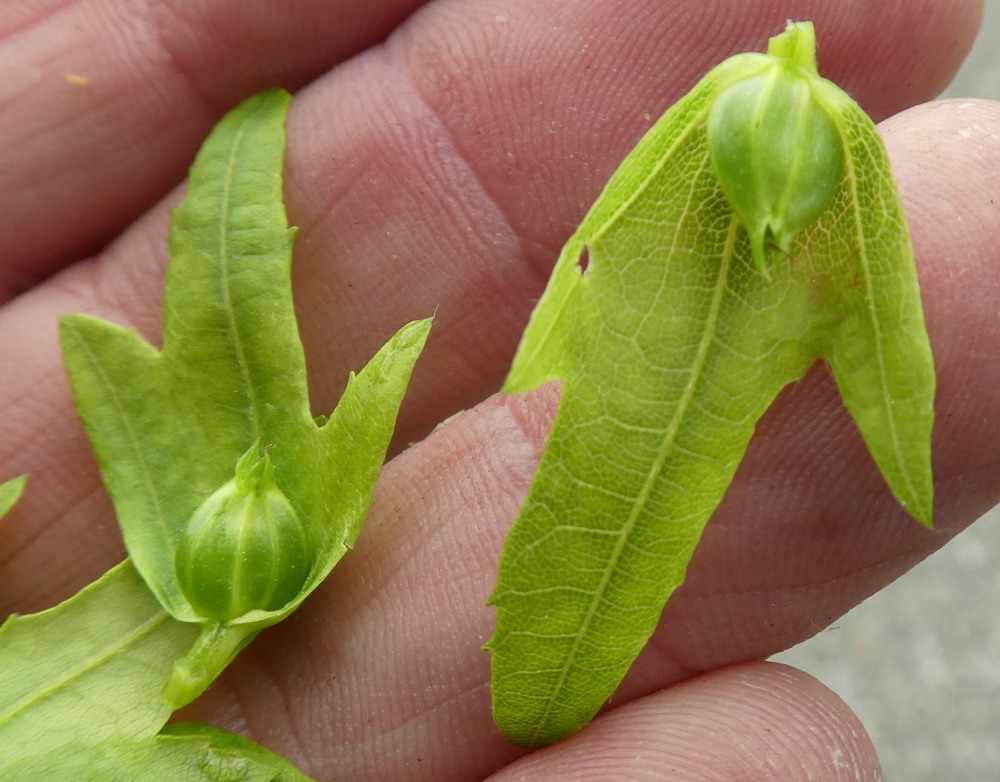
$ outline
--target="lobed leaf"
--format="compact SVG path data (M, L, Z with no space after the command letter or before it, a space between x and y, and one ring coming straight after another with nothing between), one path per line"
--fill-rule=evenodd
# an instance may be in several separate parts
M497 630L487 646L492 653L494 717L508 739L527 746L545 745L568 735L588 722L616 687L658 622L663 605L681 582L703 528L725 493L760 418L780 390L820 358L831 362L839 387L891 489L914 517L929 525L932 493L929 452L934 376L906 225L883 145L871 121L839 89L809 71L836 123L845 154L845 177L814 225L796 232L790 247L773 256L765 275L758 270L747 231L720 186L709 156L705 125L715 100L727 86L764 68L767 60L811 47L811 27L791 24L765 54L737 55L718 66L661 118L624 161L561 254L520 345L504 391L526 391L552 379L563 380L559 410L530 493L505 544L492 603L497 607Z
M164 308L164 348L159 352L134 331L85 315L63 316L60 336L78 410L91 440L134 564L164 605L177 616L185 615L185 604L173 575L174 545L180 529L203 499L231 477L238 457L253 443L279 444L272 455L280 474L298 456L296 441L306 439L315 427L308 409L304 359L292 303L290 273L292 231L287 228L281 196L281 167L284 150L284 122L290 95L274 89L247 100L223 118L203 145L191 170L187 196L172 216Z
M181 661L163 696L177 708L196 696L261 629L287 616L318 585L355 539L366 512L413 365L426 340L430 319L406 325L349 384L340 404L328 419L315 419L310 411L304 356L297 329L290 282L292 230L287 227L281 189L285 118L290 98L283 90L270 90L243 102L220 122L204 144L192 168L186 198L173 215L165 295L163 350L156 350L134 331L85 315L68 315L61 320L61 337L76 404L96 454L132 561L163 606L177 619L203 623L198 642ZM302 523L310 569L298 594L280 608L252 610L221 623L199 615L179 586L175 562L182 533L201 504L233 476L239 458L256 443L267 453L277 487ZM217 581L224 586L233 582L223 573Z

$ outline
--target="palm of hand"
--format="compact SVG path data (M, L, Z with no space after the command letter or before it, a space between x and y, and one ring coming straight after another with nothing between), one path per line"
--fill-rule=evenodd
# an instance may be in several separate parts
M493 625L484 601L493 584L500 545L529 484L557 398L553 388L522 398L493 397L558 247L646 124L723 55L754 47L785 24L784 9L768 20L733 3L731 31L716 45L691 35L679 3L654 4L640 16L610 2L488 6L435 0L404 21L417 2L344 3L333 26L327 6L247 12L228 3L110 18L92 2L6 10L0 54L8 63L8 108L0 125L4 171L0 330L3 455L10 473L31 472L34 486L4 526L0 564L8 611L34 611L65 597L122 557L121 543L64 381L55 333L56 314L85 310L157 337L167 208L200 140L223 109L266 85L304 86L290 118L286 189L290 222L299 227L294 275L316 409L331 408L346 377L401 323L437 312L437 325L400 420L399 445L419 439L452 412L486 400L389 464L359 546L297 615L250 647L208 695L185 715L246 732L320 778L393 779L620 778L624 767L638 778L741 778L768 762L802 778L873 779L875 760L842 703L802 674L757 662L717 671L729 663L760 659L809 635L922 558L948 536L924 533L893 506L822 369L788 391L767 417L661 628L615 699L616 707L571 741L523 758L496 733L489 716L488 659L479 649ZM1000 486L981 471L999 458L993 430L1000 366L992 352L999 281L990 271L999 230L990 201L1000 150L990 139L1000 121L996 105L925 107L893 120L884 128L909 212L939 373L938 528L955 532L999 498ZM824 3L798 12L818 24L823 70L855 94L878 120L933 95L960 56L938 42L971 38L975 4L924 1L921 32L910 28L920 13L838 29ZM837 777L831 759L838 751L857 766Z

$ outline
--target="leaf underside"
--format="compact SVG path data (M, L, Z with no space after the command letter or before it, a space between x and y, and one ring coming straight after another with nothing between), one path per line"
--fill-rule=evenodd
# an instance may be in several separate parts
M820 359L829 361L843 398L890 487L913 517L930 524L932 491L929 453L934 377L906 224L883 145L868 117L844 95L840 127L848 158L845 179L824 215L772 267L769 279L754 269L748 238L719 190L706 150L705 118L718 89L757 55L742 55L717 68L662 118L628 157L565 247L523 339L504 390L521 393L555 378L563 381L559 411L526 503L506 542L492 604L497 607L497 628L492 640L494 717L507 738L526 746L549 745L585 725L614 690L655 627L666 600L681 582L704 525L725 493L759 420L780 390Z

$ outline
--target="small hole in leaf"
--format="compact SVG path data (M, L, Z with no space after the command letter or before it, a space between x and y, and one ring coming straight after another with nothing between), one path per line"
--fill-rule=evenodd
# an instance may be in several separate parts
M578 259L577 264L581 274L581 276L586 275L589 269L590 262L589 255L589 247L584 247Z

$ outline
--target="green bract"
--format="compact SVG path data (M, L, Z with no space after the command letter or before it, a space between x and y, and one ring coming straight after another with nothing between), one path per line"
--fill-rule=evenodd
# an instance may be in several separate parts
M233 623L255 610L274 611L282 608L298 595L309 571L310 553L304 528L295 510L275 482L270 457L255 444L238 460L234 476L205 500L194 513L179 538L175 556L177 576L181 591L196 615L223 623Z
M817 75L812 28L802 26L790 39L789 51L770 57L760 71L739 79L721 91L708 114L707 133L709 156L721 189L749 234L754 259L759 269L766 274L768 242L787 255L795 238L822 215L841 183L844 171L844 153L839 131L832 112L837 106L835 99L828 108L825 96L831 87Z
M204 144L190 172L187 196L172 216L163 322L163 347L160 351L133 331L83 314L62 318L61 338L76 404L94 448L133 563L159 601L176 620L200 624L200 635L187 655L177 661L163 697L175 709L197 696L256 633L288 616L324 578L358 536L412 367L426 340L430 320L414 322L401 329L356 376L352 374L338 406L329 417L315 417L310 409L304 356L294 314L290 278L292 239L283 207L281 173L289 94L273 89L245 101L222 119Z
M815 75L812 26L803 22L772 39L767 53L738 54L715 67L659 120L624 161L564 248L522 339L504 390L524 392L553 379L562 381L559 411L524 506L506 541L494 595L498 624L491 640L494 718L511 741L530 746L552 743L583 726L609 698L657 625L665 602L681 582L704 526L727 490L760 418L780 391L821 359L829 364L838 388L886 482L902 506L920 522L931 525L933 492L930 452L935 377L906 223L883 143L871 121L842 90ZM792 255L768 258L766 244Z

